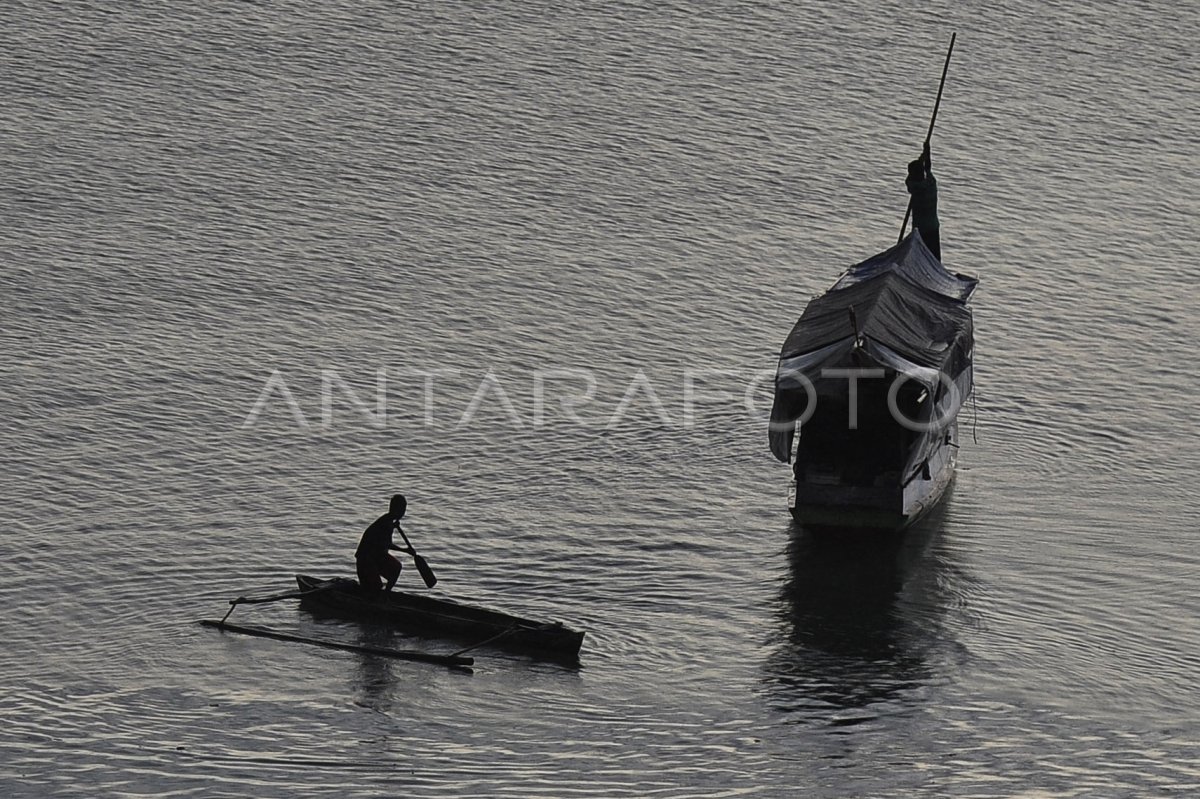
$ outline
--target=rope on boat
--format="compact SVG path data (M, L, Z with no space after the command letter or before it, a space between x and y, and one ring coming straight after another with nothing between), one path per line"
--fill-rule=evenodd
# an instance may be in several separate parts
M465 648L452 653L452 656L460 656L464 653L494 642L508 636L519 628L519 624L513 623L508 628L497 634L484 640Z
M534 626L521 625L520 623L514 622L507 628L501 632L484 640L463 649L454 652L451 656L459 656L465 653L497 641L518 631L540 631L554 628L560 626L558 623L546 623Z
M973 406L973 414L972 435L974 443L978 445L977 429L978 421L977 394L974 383L974 372L972 372L972 393L971 397Z

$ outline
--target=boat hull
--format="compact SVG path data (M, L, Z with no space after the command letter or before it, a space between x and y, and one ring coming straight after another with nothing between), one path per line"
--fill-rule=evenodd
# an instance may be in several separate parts
M896 245L848 269L829 290L809 301L780 350L768 436L772 455L793 467L789 507L793 517L804 525L898 530L909 526L939 504L952 481L957 441L956 417L973 391L974 325L969 302L979 280L947 270L914 230Z
M383 623L406 632L429 637L450 638L472 646L481 645L543 657L568 660L577 658L585 634L570 629L558 622L545 623L435 597L392 591L371 597L365 594L355 580L340 578L325 580L298 574L296 579L301 591L307 592L301 598L301 607L345 618Z
M892 531L903 530L916 522L939 504L946 495L955 471L958 436L956 424L951 424L944 444L930 455L927 471L920 472L904 484L895 483L882 485L862 486L823 482L792 481L789 494L789 512L798 523L811 527Z

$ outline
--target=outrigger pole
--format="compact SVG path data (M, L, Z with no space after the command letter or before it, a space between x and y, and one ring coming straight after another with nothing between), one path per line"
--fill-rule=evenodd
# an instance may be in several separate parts
M239 604L259 604L294 598L300 598L329 589L335 585L331 582L313 589L294 591L258 598L239 597L229 601L230 608L220 620L199 620L201 625L226 631L286 641L310 644L330 648L413 661L430 663L469 670L474 662L473 658L461 656L465 650L447 655L441 655L410 650L396 650L378 647L343 643L282 633L265 628L238 625L227 622L228 617Z
M240 604L259 604L294 598L299 598L323 591L333 587L333 583L312 589L295 591L291 591L267 597L256 598L238 597L229 601L230 608L218 624L224 624L233 611Z
M927 147L930 142L938 113L945 83L948 69L956 38L956 31L952 35L945 61L936 100L928 130L924 142ZM908 221L912 210L912 200L910 196L898 239L898 243L903 240Z
M474 664L474 659L457 654L443 655L407 650L395 650L378 647L342 643L282 633L264 628L236 625L222 621L200 620L199 624L221 630L285 641L304 643L330 648L407 660L467 669Z

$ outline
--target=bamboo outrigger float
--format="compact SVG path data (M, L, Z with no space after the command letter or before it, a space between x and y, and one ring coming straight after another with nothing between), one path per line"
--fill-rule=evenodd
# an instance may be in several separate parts
M223 620L200 620L201 625L215 628L220 630L290 642L304 643L329 648L418 662L468 669L474 662L474 658L456 654L444 655L408 650L396 650L387 648L343 643L282 633L265 628L232 624Z

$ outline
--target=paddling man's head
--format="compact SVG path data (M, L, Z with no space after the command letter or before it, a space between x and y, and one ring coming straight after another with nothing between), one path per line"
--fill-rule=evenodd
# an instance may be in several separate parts
M406 512L407 504L405 496L401 494L396 494L392 496L390 503L390 514L396 518L402 518Z
M912 160L908 165L908 176L915 180L919 180L923 178L925 173L925 167L922 159Z

